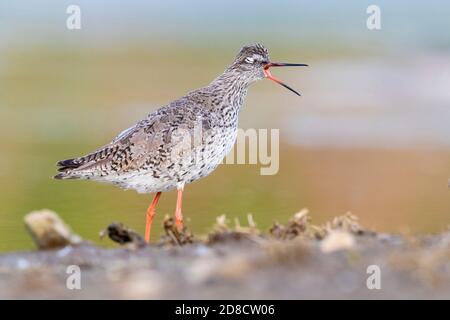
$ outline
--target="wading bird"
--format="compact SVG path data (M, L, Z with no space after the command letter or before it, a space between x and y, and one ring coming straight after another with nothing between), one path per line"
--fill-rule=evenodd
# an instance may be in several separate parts
M211 173L221 162L234 145L237 135L239 113L249 86L255 81L267 78L281 85L300 96L300 94L273 76L269 71L270 67L305 66L307 64L279 63L270 61L267 49L259 44L243 46L230 66L207 86L191 92L151 113L144 119L121 133L110 143L85 156L61 161L57 163L59 173L53 178L60 179L86 179L111 183L126 189L133 189L140 193L157 193L147 210L146 218L145 241L149 241L152 222L161 192L178 189L175 214L176 226L183 229L182 198L184 186ZM198 131L202 132L194 144L189 138L188 147L179 148L184 138L198 136Z

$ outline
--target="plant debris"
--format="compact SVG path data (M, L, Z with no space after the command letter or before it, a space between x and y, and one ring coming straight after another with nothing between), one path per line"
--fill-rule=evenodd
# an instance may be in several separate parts
M288 221L287 225L283 225L277 222L276 221L269 231L272 236L277 239L282 240L291 240L297 237L301 236L307 239L316 239L321 238L320 229L310 224L311 219L309 215L309 211L307 209L303 209L297 213Z
M330 222L329 222L324 226L328 231L333 230L338 230L348 232L355 235L361 235L365 233L374 233L373 231L369 231L364 229L359 223L357 217L349 212L344 215L336 217Z
M216 218L216 223L213 227L213 230L208 234L207 241L210 244L231 241L249 240L258 242L262 239L260 232L257 228L255 223L251 214L247 215L248 226L246 227L241 225L238 219L234 219L234 226L233 228L229 226L225 215L222 215Z
M185 225L182 230L179 230L173 218L167 215L166 215L163 221L163 226L165 234L160 238L159 243L161 245L171 245L180 246L188 244L194 243L195 239L194 236L189 229Z
M121 223L111 223L107 228L107 229L101 232L100 235L102 237L106 234L111 240L122 245L126 244L127 245L131 244L137 247L142 247L146 245L144 239L138 233Z
M291 240L295 238L300 237L306 240L322 240L332 231L338 230L356 235L361 235L367 232L358 222L358 218L350 213L348 213L342 216L336 217L330 222L328 222L324 225L318 226L311 224L311 218L307 209L303 209L297 213L288 221L287 225L283 225L277 222L275 222L269 231L270 235L279 240Z

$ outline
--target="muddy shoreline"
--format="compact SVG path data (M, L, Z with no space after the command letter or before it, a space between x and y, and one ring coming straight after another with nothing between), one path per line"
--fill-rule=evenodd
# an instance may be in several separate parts
M170 233L170 225L165 224L166 234L157 244L143 245L131 240L119 248L106 249L85 242L56 249L14 253L0 255L0 299L44 299L48 298L67 299L281 299L383 299L450 299L450 233L417 237L383 234L365 230L353 218L340 217L323 226L314 226L309 223L307 216L304 212L293 217L287 224L276 224L268 231L260 231L250 223L245 228L238 224L230 228L223 217L207 236L187 238L185 232L178 234L185 242L177 243L177 236ZM81 273L80 289L67 289L68 266L77 265ZM380 289L369 289L367 283L370 276L374 274L374 266L379 269ZM376 282L372 277L369 286L373 286Z

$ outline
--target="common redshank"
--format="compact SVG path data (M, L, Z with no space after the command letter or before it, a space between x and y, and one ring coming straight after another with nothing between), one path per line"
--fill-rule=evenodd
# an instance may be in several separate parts
M268 69L272 67L297 66L308 66L301 64L270 62L267 49L259 44L243 46L231 65L207 86L191 92L151 113L144 119L118 135L112 142L84 156L57 162L59 173L53 178L60 179L86 179L111 183L126 189L133 189L140 193L157 193L147 210L146 217L145 240L149 243L151 227L157 204L162 192L178 189L175 213L175 220L178 228L183 229L182 200L184 186L209 174L218 166L235 143L238 127L238 116L250 84L260 79L267 78L281 85L300 96L300 94L273 76Z

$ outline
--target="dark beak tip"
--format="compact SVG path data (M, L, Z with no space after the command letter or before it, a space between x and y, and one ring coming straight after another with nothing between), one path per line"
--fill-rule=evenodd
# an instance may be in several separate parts
M264 64L264 69L268 69L271 67L309 67L309 65L307 64L293 63L275 62L270 62L265 65Z
M297 95L297 96L302 97L302 95L298 92L279 80L274 77L270 74L269 69L271 67L279 67L298 66L304 66L309 67L309 65L308 64L288 63L274 62L270 62L264 66L264 72L268 78L279 84Z

